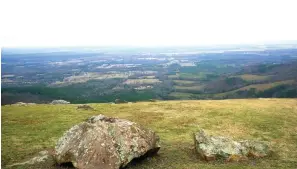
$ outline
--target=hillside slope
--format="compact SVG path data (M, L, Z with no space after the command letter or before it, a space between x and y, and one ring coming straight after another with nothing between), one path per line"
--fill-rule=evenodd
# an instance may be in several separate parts
M52 148L57 140L67 129L92 115L104 114L108 116L124 118L139 123L156 131L159 135L161 139L161 148L157 156L143 160L139 162L131 164L128 168L195 168L205 168L209 169L222 168L297 168L297 99L243 99L241 100L227 100L175 101L143 102L128 104L88 104L96 110L77 110L77 105L48 105L44 104L38 105L22 106L10 105L2 106L2 112L1 116L2 120L2 158L2 167L6 165L21 161L30 157L40 151L48 148ZM269 142L274 150L274 154L270 157L263 159L239 163L207 163L200 160L195 156L193 142L192 133L198 130L199 126L211 134L229 136L235 139L257 139Z

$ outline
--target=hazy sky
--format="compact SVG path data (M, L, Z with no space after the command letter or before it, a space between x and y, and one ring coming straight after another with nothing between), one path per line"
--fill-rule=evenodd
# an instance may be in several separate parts
M168 1L164 0L117 0L93 1L83 0L79 1L73 0L49 0L45 1L41 0L1 0L0 5L0 15L1 19L0 32L1 46L60 46L115 45L135 45L139 46L154 45L190 45L213 44L248 43L267 41L288 40L297 40L297 19L296 0L205 0L201 1L173 0Z

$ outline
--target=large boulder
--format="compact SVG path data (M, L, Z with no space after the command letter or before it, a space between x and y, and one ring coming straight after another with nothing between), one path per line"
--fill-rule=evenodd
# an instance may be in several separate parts
M65 133L58 141L55 148L55 154L54 156L58 164L67 163L71 162L73 166L79 169L117 169L121 167L125 167L132 159L155 154L160 149L159 142L159 138L156 133L133 122L127 120L115 118L107 117L103 115L97 115L99 116L94 116L79 124L74 126Z
M235 141L229 138L224 137L220 136L209 136L202 130L200 130L200 131L194 134L194 138L195 146L197 152L201 158L207 161L217 160L221 159L227 161L241 161L246 160L250 157L255 158L265 157L265 156L269 155L270 151L268 145L263 142L257 141L246 140L242 141Z
M70 102L63 100L54 100L50 103L53 104L70 104Z

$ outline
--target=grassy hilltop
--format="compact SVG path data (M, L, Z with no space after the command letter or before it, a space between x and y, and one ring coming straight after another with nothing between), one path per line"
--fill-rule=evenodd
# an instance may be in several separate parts
M297 99L241 99L239 100L228 100L178 101L143 102L128 104L89 104L96 110L77 110L77 105L49 105L45 104L25 106L20 106L10 105L2 106L2 137L1 141L2 145L1 153L2 167L31 157L38 152L45 149L54 147L56 141L67 130L74 125L93 115L103 114L108 116L124 118L139 123L156 131L161 139L161 148L157 156L152 157L131 165L127 168L179 168L177 169L187 168L191 169L196 168L216 169L221 168L297 168ZM195 156L192 135L199 127L205 129L209 134L229 136L235 139L256 139L268 141L275 153L270 157L263 159L239 163L207 163L200 160Z

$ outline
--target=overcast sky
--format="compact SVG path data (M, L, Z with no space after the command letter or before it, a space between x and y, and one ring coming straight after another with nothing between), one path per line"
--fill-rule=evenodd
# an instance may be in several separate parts
M83 0L79 1L73 0L50 0L46 1L38 0L1 0L0 5L0 15L1 19L0 32L1 46L78 46L125 45L141 46L176 45L226 44L235 43L256 43L266 41L293 40L297 40L297 18L296 0L205 0L201 1L173 0L169 1L163 0L118 0L120 1L108 0L103 1L97 0L93 1Z

